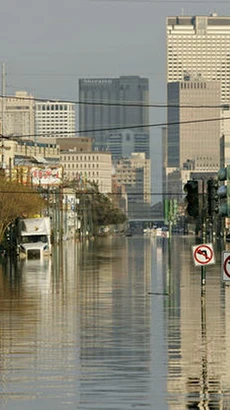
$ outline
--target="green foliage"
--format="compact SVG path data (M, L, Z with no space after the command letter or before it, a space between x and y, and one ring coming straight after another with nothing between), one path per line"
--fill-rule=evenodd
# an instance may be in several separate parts
M114 208L110 198L102 194L98 193L93 195L92 196L92 209L93 223L99 226L102 225L120 224L126 221L126 215L118 208Z

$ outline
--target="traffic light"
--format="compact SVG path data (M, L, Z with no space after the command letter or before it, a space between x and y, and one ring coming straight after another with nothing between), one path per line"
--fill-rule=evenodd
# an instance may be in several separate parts
M198 181L192 180L188 180L184 187L184 191L187 193L186 198L187 206L186 210L188 215L194 218L197 218L199 215L199 208Z
M224 199L225 200L220 202L219 210L219 214L224 217L230 217L230 165L226 166L228 167L222 168L218 171L218 179L221 181L227 181L227 184L220 186L218 190L218 195L220 199Z
M213 179L211 179L207 181L207 206L208 214L210 217L219 212L219 197L218 193L219 185L218 181Z

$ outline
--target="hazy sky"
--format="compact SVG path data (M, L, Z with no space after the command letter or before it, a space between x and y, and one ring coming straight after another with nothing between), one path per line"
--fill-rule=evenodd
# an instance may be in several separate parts
M0 36L1 40L0 61L6 64L6 94L11 94L18 90L26 90L32 93L35 97L65 99L78 101L78 78L87 77L117 77L121 75L138 75L149 78L150 84L150 103L165 103L166 85L165 79L166 31L166 16L183 14L187 15L208 14L215 11L220 15L230 15L229 1L189 1L138 1L57 0L8 0L1 3L1 13ZM161 132L160 128L153 128L151 133L154 185L156 191L161 192L161 184L156 183L161 174L161 151L160 146ZM166 116L164 110L150 109L150 124L165 120Z

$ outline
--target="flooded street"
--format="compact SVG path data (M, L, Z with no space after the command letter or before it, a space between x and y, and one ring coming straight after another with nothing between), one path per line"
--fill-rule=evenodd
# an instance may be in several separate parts
M201 268L194 266L191 248L195 238L174 236L170 244L167 238L125 237L104 238L85 243L64 242L62 247L54 249L52 259L42 261L25 261L12 264L5 260L0 269L0 361L0 408L29 410L34 409L85 409L89 410L168 409L230 409L230 288L222 283L221 251L215 248L216 264L207 266L205 291L201 298Z

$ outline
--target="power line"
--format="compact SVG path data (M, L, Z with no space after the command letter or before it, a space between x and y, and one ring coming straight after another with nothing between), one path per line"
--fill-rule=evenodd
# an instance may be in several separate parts
M149 124L140 124L125 126L121 126L106 128L98 128L81 130L69 131L54 131L49 134L45 133L40 134L32 134L16 135L13 137L8 137L0 134L0 138L1 137L5 139L22 138L21 137L25 138L29 138L44 137L44 134L49 138L52 134L59 135L66 134L70 135L79 134L86 134L92 132L108 132L120 130L131 129L144 128L148 128L167 127L176 125L195 124L209 122L221 121L230 120L230 117L223 118L219 117L217 118L213 118L194 120L183 121L169 122L165 122Z
M29 188L31 188L31 191L7 190L1 190L0 188L0 194L29 194L29 195L33 194L38 195L46 193L47 190L49 194L55 194L55 192L58 193L57 190L58 189L61 196L62 194L62 189L65 188L64 186L62 185L66 183L64 181L62 184L57 187L56 192L54 187L52 185L48 188L46 188L42 187L43 192L37 191L34 190L39 187L39 185L30 187L32 186L27 185L24 187ZM186 194L182 192L181 193L175 192L164 192L160 191L162 192L140 192L142 193L136 192L126 192L126 195L139 196L161 196L159 195L168 196L172 195L177 196L185 196ZM89 192L85 190L83 191L75 191L76 196L77 195L94 195L117 196L121 197L123 196L119 193L113 192L102 193L104 192ZM70 193L68 194L73 194L73 190L67 191L65 189L65 191L63 195Z
M207 1L203 0L89 0L92 2L103 2L110 3L108 2L115 3L113 2L122 3L144 3L163 4L210 4L215 4L216 6L216 1L214 0ZM229 1L227 0L219 0L218 3L219 4L229 4Z
M189 109L187 108L196 109L213 109L217 108L222 109L226 108L226 106L230 108L230 104L210 105L194 105L186 104L182 105L176 104L167 104L159 103L151 104L143 102L127 101L122 102L118 101L92 101L94 100L88 101L79 101L64 99L52 99L34 97L30 95L22 97L14 95L1 95L0 93L0 98L5 99L9 98L17 100L32 101L44 103L58 104L63 103L78 105L104 106L121 107L126 107L149 108L182 108Z

